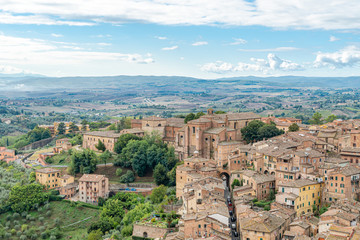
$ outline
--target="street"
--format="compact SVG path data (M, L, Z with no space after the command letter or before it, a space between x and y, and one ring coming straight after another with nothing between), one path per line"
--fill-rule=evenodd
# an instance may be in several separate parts
M240 233L238 231L237 227L237 220L236 216L235 207L233 200L231 198L231 194L229 190L229 186L227 186L227 181L225 180L223 180L223 184L225 188L224 195L225 201L226 199L226 204L229 205L229 203L227 199L230 197L232 205L232 207L228 207L230 212L231 209L233 213L234 218L235 216L235 220L233 223L231 220L232 216L230 216L229 221L229 225L231 229L231 224L235 223L236 229L234 232L234 230L231 231L231 236L232 240L240 240ZM236 238L234 234L235 232L235 231L239 234L238 235Z

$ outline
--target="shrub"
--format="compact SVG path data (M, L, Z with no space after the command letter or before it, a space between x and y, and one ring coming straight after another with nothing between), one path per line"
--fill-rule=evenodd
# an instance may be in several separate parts
M14 229L19 230L20 230L21 226L19 225L15 225Z
M15 219L18 219L20 216L20 214L16 212L13 214L13 218Z
M264 208L265 211L269 211L270 209L270 205L266 205Z
M119 176L122 174L123 170L120 168L119 167L116 171L116 175Z
M21 216L25 218L27 216L27 212L23 212L22 211Z
M28 229L28 225L27 224L23 224L21 227L21 231L23 232L27 230Z
M25 235L21 235L20 238L20 240L26 240L27 238L27 236Z
M39 221L42 222L44 221L44 217L39 217Z
M48 237L48 233L46 232L42 232L41 235L42 240L43 239L47 239Z
M15 235L16 234L16 230L15 229L11 229L11 231L10 231L12 235Z
M50 236L50 240L56 240L57 239L56 236L52 235Z
M27 220L31 220L32 217L29 213L26 217Z
M46 228L44 227L46 226L40 226L39 229L40 232L44 232Z
M12 218L11 215L7 215L6 217L6 221L11 221Z
M51 216L52 213L49 209L46 213L47 218L48 217Z
M17 237L19 237L23 234L22 233L21 231L17 231L16 234Z

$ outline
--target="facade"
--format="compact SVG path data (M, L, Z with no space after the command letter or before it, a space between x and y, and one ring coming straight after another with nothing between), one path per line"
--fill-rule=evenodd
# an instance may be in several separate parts
M342 168L336 170L332 172L328 175L327 180L325 186L324 200L327 202L332 202L344 199L358 199L360 175L360 169L354 166Z
M107 198L109 193L109 179L104 175L88 174L84 174L79 180L79 201L80 201L88 203L97 204L98 202L99 197L103 198Z
M139 129L125 129L117 133L114 131L101 131L87 132L83 134L83 148L87 148L95 151L99 151L96 147L99 141L103 142L107 150L112 151L114 151L114 147L119 137L123 134L133 134L137 136L142 137L144 136L144 131L143 131Z
M316 182L311 181L306 179L301 179L293 182L290 182L279 184L278 188L278 192L276 195L276 202L283 205L286 207L296 210L297 216L300 216L313 211L314 205L318 210L321 203L322 193L322 183Z
M40 128L49 129L50 132L53 137L58 134L58 127L60 123L61 122L54 122L54 124L52 125L39 125ZM78 127L79 131L88 131L90 130L89 125L84 126L80 124L74 124ZM72 122L63 122L65 125L65 134L71 133L70 132L70 124L71 126Z
M16 159L15 150L8 149L5 147L0 147L0 161L6 161L8 163L12 161L15 161Z
M63 151L67 151L72 148L72 144L70 143L70 139L66 138L61 138L63 139L57 139L56 141L56 145L53 150L54 153L61 153Z
M199 180L204 177L218 177L218 171L214 162L208 159L198 157L196 156L184 160L184 164L177 167L176 170L176 197L181 197L184 189L186 183L187 184Z
M60 175L60 170L49 168L42 168L44 169L39 169L35 170L36 176L36 181L43 185L48 189L52 189L57 188L61 186Z

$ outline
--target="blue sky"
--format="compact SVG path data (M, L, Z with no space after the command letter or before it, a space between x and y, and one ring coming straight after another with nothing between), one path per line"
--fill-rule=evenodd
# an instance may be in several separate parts
M319 0L315 2L310 0L299 1L295 0L258 0L254 1L236 0L221 1L215 0L128 0L112 1L108 0L78 1L19 0L9 1L0 0L0 73L35 73L50 76L155 75L175 75L210 78L254 75L261 76L295 75L312 76L349 76L360 75L360 13L360 5L357 0Z

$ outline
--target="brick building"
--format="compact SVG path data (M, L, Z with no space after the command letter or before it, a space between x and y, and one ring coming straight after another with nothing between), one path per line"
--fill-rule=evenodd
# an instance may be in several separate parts
M133 134L137 136L142 137L144 136L144 131L139 129L124 129L118 133L114 131L101 131L87 132L83 134L83 148L87 148L95 151L99 151L96 147L99 141L103 142L107 150L112 151L114 151L114 146L118 139L122 134Z
M200 179L204 177L218 177L218 170L216 169L216 165L214 161L208 159L197 157L197 155L191 158L184 159L184 164L177 167L176 170L176 195L179 199L182 195L185 184L193 182Z
M359 189L360 173L360 169L357 167L351 166L335 170L328 175L325 187L324 200L327 202L332 202L344 199L358 199Z
M104 175L88 174L84 174L79 180L79 201L85 202L88 203L97 204L98 202L99 197L106 198L108 197L109 191L109 179Z
M12 161L15 161L16 159L15 150L8 149L5 147L0 147L0 161L6 161L8 163Z

